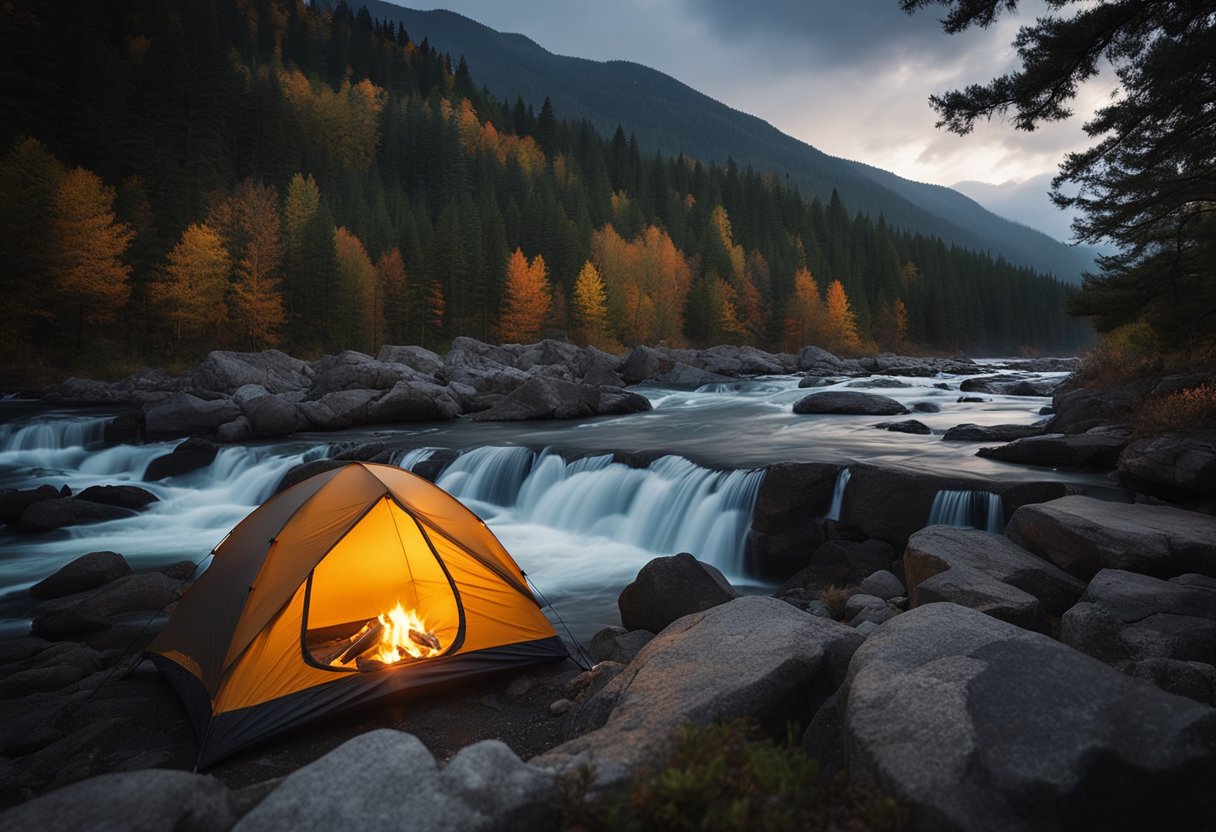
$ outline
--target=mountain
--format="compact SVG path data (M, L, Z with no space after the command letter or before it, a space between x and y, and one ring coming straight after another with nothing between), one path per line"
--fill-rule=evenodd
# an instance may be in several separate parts
M379 0L358 0L376 18L403 24L414 41L428 40L430 45L455 57L464 56L473 75L495 95L513 102L518 96L538 110L547 96L563 119L587 119L601 134L610 135L619 125L636 136L645 152L682 153L705 162L733 162L786 176L807 195L827 200L835 188L847 205L875 217L882 215L893 226L930 235L1078 284L1081 273L1094 267L1092 250L1068 246L1040 232L995 215L975 201L947 187L911 181L870 165L829 155L782 132L761 119L729 107L661 72L629 61L597 61L553 54L523 35L502 33L456 13L444 10L418 11Z

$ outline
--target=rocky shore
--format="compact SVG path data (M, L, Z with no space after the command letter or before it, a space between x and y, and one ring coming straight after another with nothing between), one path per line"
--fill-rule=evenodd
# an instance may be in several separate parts
M182 705L137 655L189 585L193 563L138 575L115 553L91 553L30 590L40 600L30 637L0 643L0 796L3 828L266 829L398 828L406 816L415 825L463 829L561 828L570 802L615 798L664 765L684 727L746 717L773 740L789 737L830 776L895 799L912 829L1202 829L1216 825L1216 519L1216 450L1209 430L1133 438L1127 416L1138 397L1207 380L1172 376L1103 392L1066 384L1054 389L1050 419L1029 431L962 426L948 441L975 442L981 455L1028 465L1106 470L1129 490L1126 503L1073 493L1060 482L1005 482L941 476L881 465L853 464L836 518L827 516L842 471L838 465L786 463L767 468L748 539L751 571L781 585L769 595L743 594L693 553L653 559L619 595L620 627L599 632L588 647L597 665L586 673L567 662L345 717L199 773L192 773L194 741ZM445 358L416 348L387 348L375 359L350 352L306 365L277 353L213 353L197 370L177 379L151 374L109 385L71 380L47 394L58 402L139 406L125 429L148 436L202 434L170 455L205 453L213 441L414 418L574 418L641 398L625 387L645 382L692 387L761 374L802 372L809 399L821 379L968 372L970 393L1045 396L1012 368L998 372L958 359L840 359L815 348L780 357L744 348L691 351L639 348L623 358L551 343L501 349L460 338ZM924 523L941 491L986 492L1003 533ZM18 525L36 504L83 500L51 489L0 494L7 521ZM858 385L847 404L811 402L809 412L871 412L876 405ZM373 458L385 449L360 445L335 456Z

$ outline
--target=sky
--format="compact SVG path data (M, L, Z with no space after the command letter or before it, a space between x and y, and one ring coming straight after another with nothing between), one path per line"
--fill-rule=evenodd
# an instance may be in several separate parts
M1042 0L1023 0L1015 16L1002 18L988 30L973 30L950 37L940 29L944 7L930 7L908 17L896 0L460 0L448 0L439 6L465 15L500 31L521 33L551 52L599 60L626 59L655 68L730 106L765 119L779 129L833 155L865 162L914 180L955 187L996 213L1069 241L1069 217L1051 204L1047 196L1051 176L1067 152L1089 146L1081 124L1114 88L1108 73L1082 87L1073 118L1026 134L1001 119L981 124L965 138L934 127L938 117L927 102L930 94L988 80L1017 66L1012 42L1019 26L1045 13ZM393 0L401 5L430 9L424 2Z

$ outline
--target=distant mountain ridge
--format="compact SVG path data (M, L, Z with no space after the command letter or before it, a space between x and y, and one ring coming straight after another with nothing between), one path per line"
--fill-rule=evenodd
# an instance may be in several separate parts
M734 160L738 165L789 177L806 194L826 200L835 188L850 209L885 218L893 226L929 235L1050 274L1071 283L1078 283L1082 272L1093 269L1093 250L1069 246L1033 229L993 214L975 201L945 186L914 182L866 164L832 156L781 132L760 118L731 108L654 69L629 61L599 61L553 54L521 34L501 33L460 14L445 10L419 11L379 0L355 0L354 6L366 6L373 17L403 23L412 38L466 59L475 78L495 95L513 101L517 95L537 109L548 96L560 118L586 120L608 136L619 126L635 134L644 152L680 153L706 162Z

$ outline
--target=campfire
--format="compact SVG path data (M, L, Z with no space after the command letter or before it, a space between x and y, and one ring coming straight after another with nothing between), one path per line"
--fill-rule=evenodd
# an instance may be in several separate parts
M405 610L399 601L394 608L370 620L357 632L344 642L337 652L326 663L333 667L348 668L352 662L359 671L374 671L387 666L411 662L436 656L443 650L441 644L433 631L429 630L415 610Z

